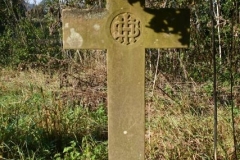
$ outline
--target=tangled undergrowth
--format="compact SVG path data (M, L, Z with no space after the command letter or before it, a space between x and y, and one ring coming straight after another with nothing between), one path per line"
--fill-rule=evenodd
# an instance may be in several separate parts
M0 79L0 158L15 159L86 159L107 160L107 87L106 60L104 52L97 51L93 54L98 57L88 56L93 58L78 62L70 60L62 60L60 65L56 65L61 62L54 59L45 65L34 64L35 68L33 70L33 64L23 65L17 70L7 69L1 68ZM211 82L202 83L200 84L193 81L171 81L169 76L159 70L155 79L155 74L151 74L151 70L146 70L146 133L145 137L146 145L146 152L145 159L151 160L174 159L213 159L213 102L212 97ZM218 122L218 155L219 159L234 159L233 154L233 141L231 121L231 111L227 91L222 87L222 93L219 97ZM240 121L239 95L237 86L234 90L234 108L237 142L240 142L240 126L238 125ZM240 157L240 148L238 145L238 154Z

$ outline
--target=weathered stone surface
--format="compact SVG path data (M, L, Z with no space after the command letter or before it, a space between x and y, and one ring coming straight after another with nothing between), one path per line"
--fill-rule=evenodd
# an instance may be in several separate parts
M109 0L106 9L93 11L72 9L67 9L63 10L63 45L65 49L108 49L107 61L108 73L107 79L108 91L108 106L109 160L144 160L144 155L145 116L144 86L145 74L145 48L186 48L189 44L189 10L179 9L164 9L158 10L145 8L140 4L144 4L144 0L134 3L130 5L127 0Z

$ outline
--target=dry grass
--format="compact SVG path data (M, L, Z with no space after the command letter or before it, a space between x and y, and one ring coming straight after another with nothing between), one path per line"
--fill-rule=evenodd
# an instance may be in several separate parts
M52 159L63 158L68 159L74 153L76 159L84 159L94 157L97 159L106 159L107 154L106 150L107 128L107 124L106 107L99 103L95 104L99 106L87 106L86 102L76 103L76 93L83 92L78 87L78 89L72 85L68 86L60 87L61 81L61 73L57 73L49 75L39 70L15 71L6 69L2 69L0 73L0 124L1 128L0 137L0 155L5 158L22 159ZM85 95L90 97L91 95ZM79 99L83 97L78 97Z
M197 159L195 160L204 159L213 159L214 152L213 149L213 133L214 123L213 110L214 108L211 93L211 82L207 82L204 84L197 84L193 82L177 83L167 81L167 78L160 74L155 82L157 87L154 89L153 94L147 94L146 117L147 122L146 127L146 151L147 155L146 159L150 160L155 159ZM234 159L233 155L234 147L232 130L231 107L225 103L220 103L219 100L218 109L218 159ZM240 120L240 109L235 105L235 117L237 141L240 141L239 133L240 127L237 122ZM238 145L238 155L240 155L240 149ZM150 89L149 92L153 90Z
M77 159L93 159L94 155L100 159L106 159L107 151L107 141L106 88L106 67L96 60L94 63L88 63L83 65L78 63L71 63L67 69L56 72L45 72L38 70L19 71L8 69L1 69L0 76L0 112L1 138L3 139L0 143L0 156L8 158L26 159L37 158L42 159L46 158L53 159L61 158L66 159L73 152ZM146 86L146 159L150 160L175 159L213 159L213 105L211 95L211 82L207 82L203 84L197 84L193 81L186 83L175 83L168 81L168 78L162 74L158 74L155 83L155 89L152 88L153 78L147 74ZM233 142L231 120L231 108L225 103L219 103L218 116L218 155L219 159L233 159ZM240 121L240 111L238 107L234 109L235 116L237 141L240 142L240 126L238 125ZM238 145L238 153L240 157L240 149Z

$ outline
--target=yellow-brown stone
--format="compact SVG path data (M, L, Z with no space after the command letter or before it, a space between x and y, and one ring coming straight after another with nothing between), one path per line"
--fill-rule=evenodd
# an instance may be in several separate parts
M62 11L63 33L63 47L66 49L107 49L107 70L108 74L107 78L108 96L108 128L109 160L144 160L145 114L144 86L145 74L145 48L186 48L189 44L189 10L185 9L151 9L145 8L140 4L144 4L144 0L134 3L130 5L127 0L108 0L106 9L94 10L65 9Z

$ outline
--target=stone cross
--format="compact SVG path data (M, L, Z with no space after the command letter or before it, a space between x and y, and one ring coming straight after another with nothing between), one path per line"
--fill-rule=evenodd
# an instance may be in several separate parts
M108 144L109 160L144 160L145 138L145 99L144 95L145 81L145 48L184 48L188 47L189 41L189 27L190 21L189 10L185 9L150 9L144 7L145 0L108 0L105 9L90 10L76 9L65 9L62 11L63 33L63 45L64 49L107 49L107 70L108 114Z

